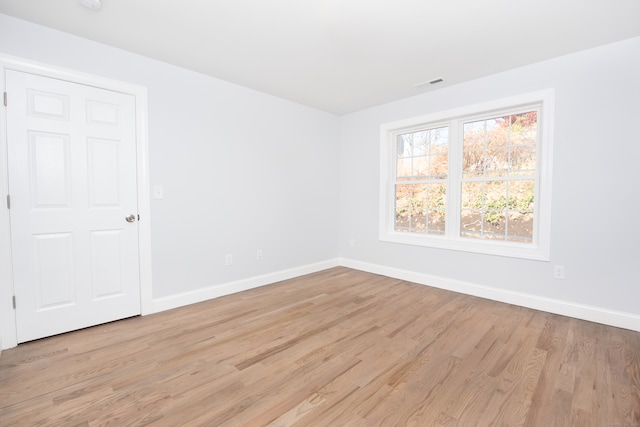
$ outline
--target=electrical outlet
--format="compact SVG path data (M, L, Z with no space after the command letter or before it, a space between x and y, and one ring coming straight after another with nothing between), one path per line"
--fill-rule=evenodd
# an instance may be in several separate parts
M349 248L350 247L355 247L355 238L352 237L348 239Z
M225 257L225 266L231 266L233 263L233 258L232 254L227 254Z
M555 266L554 267L554 277L555 279L559 279L561 280L565 278L565 267L561 265L557 265Z
M256 255L257 260L261 260L263 257L263 251L261 250L257 250Z

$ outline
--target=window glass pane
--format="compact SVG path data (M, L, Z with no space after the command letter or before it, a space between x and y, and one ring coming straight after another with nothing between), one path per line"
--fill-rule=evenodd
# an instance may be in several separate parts
M417 232L425 232L426 226L426 209L427 189L427 185L422 184L411 185L411 223L412 231Z
M397 160L396 173L397 177L408 177L412 176L412 164L413 158L398 158Z
M535 175L536 165L536 145L521 145L511 147L510 156L510 163L511 175L524 176L531 176Z
M443 184L429 184L427 188L428 192L427 198L428 204L429 209L437 209L444 210L446 207L446 184L442 183Z
M428 215L428 219L427 232L430 234L440 235L444 234L445 230L445 210L427 210Z
M461 186L461 200L462 208L469 209L480 209L482 206L482 201L483 182L463 182Z
M493 240L505 240L506 230L505 211L483 211L483 228L481 238Z
M465 123L463 127L463 178L469 178L485 176L489 177L516 176L530 176L535 174L536 163L537 119L537 113L533 111L515 115L511 115L473 122Z
M500 224L504 224L505 220L507 193L507 181L490 181L485 183L483 196L484 200L483 212L484 220L487 224L491 224L494 228L490 228L490 232L497 232L502 229Z
M446 183L439 183L437 184L429 184L427 187L427 215L428 219L427 230L428 234L444 234L446 222L445 218L446 208Z
M414 167L413 174L416 177L422 177L420 178L426 177L429 173L428 171L429 167L429 157L425 156L420 157L415 157L413 164Z
M499 176L507 176L509 169L509 147L501 147L499 148L490 148L485 151L485 174L492 177Z
M412 217L412 227L410 231L414 233L426 233L426 210L423 208L419 209L414 209Z
M509 194L508 217L507 240L511 241L526 242L531 242L533 234L534 191L535 185L535 180L517 180L509 182L508 187Z
M436 184L398 184L395 188L396 195L395 210L395 230L398 231L418 233L443 234L445 229L446 195L446 183L440 183Z
M484 170L486 143L486 121L482 121L466 123L463 126L463 177L483 176Z
M507 195L508 181L499 181L473 182L463 182L461 188L461 202L462 206L461 215L461 236L465 237L487 239L499 239L504 240L506 235L507 225L506 213L507 211Z
M483 120L481 121L465 123L463 126L463 148L466 152L466 150L480 149L484 149L485 145L485 131L486 121Z
M533 212L524 212L508 211L508 227L507 240L517 242L532 242L533 230Z
M484 201L484 182L463 182L461 186L461 199L462 207L460 221L460 229L462 237L473 237L480 236L482 231L482 209Z
M411 157L412 155L411 144L412 146L412 134L404 134L402 135L398 135L397 140L397 157L401 158L404 157Z
M437 179L446 179L448 170L448 154L443 154L441 155L435 155L430 157L430 168L429 173L430 177Z
M429 135L430 131L420 131L413 134L413 156L425 156L428 152Z
M395 227L396 231L403 231L424 232L426 225L426 185L422 184L401 184L396 186Z
M463 209L461 212L461 237L475 237L481 235L482 227L482 215L480 210L470 209Z
M437 154L444 154L448 153L449 135L449 131L448 127L442 127L433 130L430 136L429 147L430 145L430 154L434 155Z
M527 144L531 145L535 145L537 140L537 112L533 111L511 116L511 145L523 145Z
M509 198L509 204L508 208L511 210L525 212L533 212L534 206L534 192L535 182L532 178L531 180L513 180L508 182Z
M537 131L537 112L534 111L511 116L511 156L510 161L511 175L522 176L534 176L537 164L536 153Z
M481 150L471 150L463 152L463 178L471 178L481 176L484 174L484 150L480 149Z
M410 221L411 185L396 185L395 190L396 197L395 200L395 227L397 231L400 228L406 228L410 227Z
M416 131L416 132L398 135L396 145L396 177L400 178L413 177L417 177L431 179L446 179L448 172L448 126L439 128Z
M517 242L531 242L533 234L534 188L535 180L514 180L510 181L463 182L461 188L461 236L469 238L500 240L505 240Z
M488 148L507 147L509 144L509 116L486 120L486 132L487 146Z
M426 152L430 154L429 161L429 175L431 178L442 179L446 179L448 172L448 127L442 127L440 128L432 129L427 132L425 136L425 140L428 148Z

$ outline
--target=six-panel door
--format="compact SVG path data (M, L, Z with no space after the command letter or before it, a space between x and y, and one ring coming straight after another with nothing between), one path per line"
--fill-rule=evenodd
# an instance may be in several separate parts
M140 314L137 207L135 101L133 96L61 80L8 70L6 76L9 101L7 115L11 232L18 343ZM133 223L124 219L134 213Z

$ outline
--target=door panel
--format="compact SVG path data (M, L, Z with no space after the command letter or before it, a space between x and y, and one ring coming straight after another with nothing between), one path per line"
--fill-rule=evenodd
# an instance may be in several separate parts
M32 239L33 245L35 291L36 305L36 310L46 310L75 304L76 300L73 287L74 280L73 276L74 266L72 233L51 233L49 234L33 235Z
M88 168L91 172L89 178L89 202L91 207L108 206L117 207L119 203L119 196L118 179L120 171L118 166L119 152L118 141L105 140L94 138L89 138L88 143L88 147L89 151L88 156Z
M135 101L133 96L70 82L14 71L6 70L6 83L10 101L7 111L9 178L11 201L10 211L16 317L18 343L139 314L140 310L140 294L138 252L138 223L124 221L128 214L137 214L137 197Z
M122 267L123 261L120 256L124 248L122 248L122 242L121 230L102 230L91 232L91 254L92 278L94 293L93 298L98 299L122 295L124 292L123 274Z
M50 208L57 207L70 207L70 177L65 165L69 163L69 135L55 134L40 132L28 132L30 165L29 176L33 198L32 203L32 209Z

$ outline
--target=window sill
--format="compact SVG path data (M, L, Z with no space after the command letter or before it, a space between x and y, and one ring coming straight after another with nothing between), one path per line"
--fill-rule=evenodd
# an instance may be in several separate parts
M379 241L409 245L435 248L440 249L469 252L488 255L492 255L541 261L549 261L549 257L548 250L544 250L540 245L524 244L483 240L481 241L471 241L470 239L433 236L426 236L410 235L405 233L393 232L382 232L379 237Z

